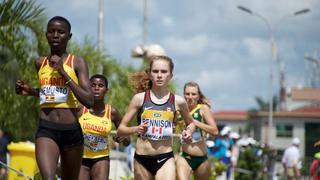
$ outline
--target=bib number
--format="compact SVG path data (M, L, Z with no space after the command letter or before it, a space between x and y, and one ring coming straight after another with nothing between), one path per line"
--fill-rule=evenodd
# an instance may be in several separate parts
M67 102L69 92L69 88L68 87L56 86L42 86L40 90L40 95L39 93L40 99L40 104L47 103L58 103Z

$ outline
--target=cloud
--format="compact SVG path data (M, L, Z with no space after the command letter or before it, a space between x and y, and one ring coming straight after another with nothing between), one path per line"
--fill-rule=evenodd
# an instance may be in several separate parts
M136 38L141 38L142 36L142 31L141 24L138 19L134 19L134 18L132 19L127 19L120 23L120 35L124 37L128 40Z
M197 34L199 35L190 36L185 38L173 37L174 36L165 37L163 41L164 46L168 48L177 53L187 55L193 55L193 56L203 52L208 46L209 45L209 41L207 36L203 34Z
M256 60L261 61L265 61L266 58L271 57L270 52L271 54L270 45L271 47L270 42L266 42L266 41L260 38L248 37L247 37L242 40L243 45L245 46L248 51L250 57Z
M225 69L221 70L217 69L208 70L208 68L206 68L206 70L199 71L195 68L194 71L186 71L182 73L177 73L174 79L184 83L187 81L195 81L204 88L214 87L233 88L241 84L238 83L240 82L242 78L242 74L240 70L236 68Z
M172 17L166 16L165 15L162 19L162 22L165 27L170 27L174 25L174 21Z

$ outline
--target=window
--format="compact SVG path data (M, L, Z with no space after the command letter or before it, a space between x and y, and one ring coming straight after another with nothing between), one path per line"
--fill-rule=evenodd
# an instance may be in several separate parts
M276 126L276 136L279 137L293 137L293 125L283 124L279 124L277 125Z

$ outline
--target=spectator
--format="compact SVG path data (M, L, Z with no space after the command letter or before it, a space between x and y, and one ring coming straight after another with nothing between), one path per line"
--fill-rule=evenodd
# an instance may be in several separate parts
M229 126L225 126L221 131L220 133L220 137L215 139L214 153L214 157L218 159L222 162L227 165L226 178L228 180L230 177L232 168L231 161L231 157L233 149L234 143L233 139L230 138L231 129Z
M319 167L320 160L320 152L316 153L314 156L315 158L312 163L310 167L310 174L312 175L313 179L314 180L320 180L320 165Z
M293 138L292 143L284 152L284 154L282 158L282 162L284 169L284 174L287 178L289 180L294 180L299 179L301 175L300 172L301 166L300 155L299 146L300 142L299 138Z
M239 147L237 146L237 142L240 138L240 135L236 132L231 132L230 134L230 138L233 140L234 144L234 145L231 152L231 162L233 167L235 167L237 164L237 162L239 154Z

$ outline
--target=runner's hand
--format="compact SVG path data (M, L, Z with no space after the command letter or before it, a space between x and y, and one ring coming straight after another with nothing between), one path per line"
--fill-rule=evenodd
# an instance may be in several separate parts
M137 133L141 135L146 133L148 129L148 121L146 121L142 123L137 127Z
M54 55L50 57L49 62L50 66L55 69L60 73L63 71L64 71L63 66L63 59L60 57L56 55Z
M118 143L122 143L124 146L128 146L130 143L130 137L126 136L128 137L122 137L115 135L114 137L113 135L113 140Z
M113 135L113 140L118 143L122 143L126 138L127 137L122 137L115 135L114 137Z
M182 133L182 138L185 143L190 144L192 141L192 135L189 130L183 130Z
M30 87L28 85L25 81L21 80L17 80L15 86L15 88L16 94L27 95L29 94Z

